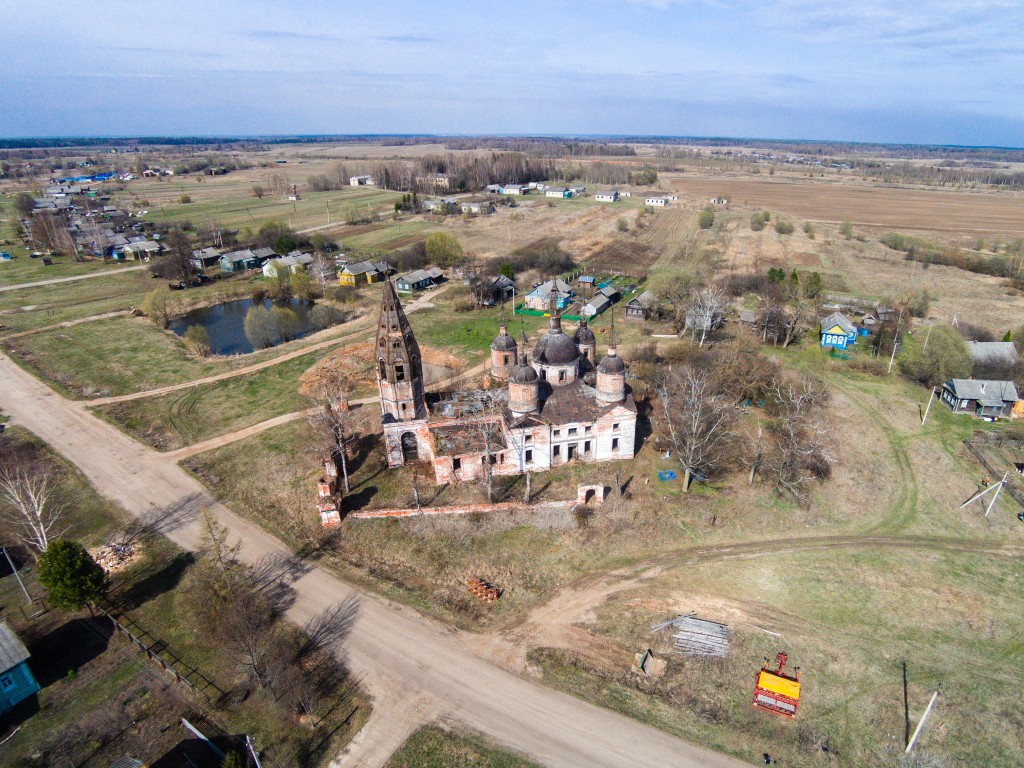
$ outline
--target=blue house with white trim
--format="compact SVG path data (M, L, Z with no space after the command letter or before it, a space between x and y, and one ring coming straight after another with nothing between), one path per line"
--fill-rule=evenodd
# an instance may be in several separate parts
M820 321L820 347L844 350L855 343L857 336L857 330L853 323L840 312L834 312Z
M7 623L0 619L0 712L6 712L25 699L39 691L40 687L28 667L29 652Z

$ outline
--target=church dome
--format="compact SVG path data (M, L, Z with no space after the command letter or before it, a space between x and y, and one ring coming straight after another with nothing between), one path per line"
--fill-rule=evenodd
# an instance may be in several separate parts
M509 378L509 382L515 384L532 384L538 381L538 375L535 369L530 364L522 363L512 368Z
M506 327L502 324L500 332L495 338L490 347L492 350L501 352L512 351L517 349L516 343L513 337L507 333Z
M597 367L598 372L604 374L620 374L625 372L625 365L622 359L618 357L615 348L613 347L608 349L608 354L601 360Z
M594 332L589 328L585 319L581 319L580 324L573 335L573 341L578 345L589 345L596 344L596 338Z
M576 343L561 330L561 318L557 316L552 316L549 330L538 341L532 351L532 361L542 365L565 366L575 363L579 358L580 353Z

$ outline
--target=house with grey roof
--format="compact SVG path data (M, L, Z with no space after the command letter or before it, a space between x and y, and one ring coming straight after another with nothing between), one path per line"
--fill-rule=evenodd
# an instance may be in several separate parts
M657 302L656 297L649 290L633 297L625 303L624 314L626 319L631 320L645 320L649 318Z
M976 376L992 375L993 371L998 371L1005 375L1009 375L1019 358L1015 344L1011 342L990 342L968 341L967 345L972 361L972 371Z
M1014 382L1006 380L960 379L953 379L943 383L940 398L953 413L970 413L982 418L1008 417L1019 398Z
M27 662L30 657L30 653L4 619L0 621L0 712L5 712L40 690L40 686L33 676Z

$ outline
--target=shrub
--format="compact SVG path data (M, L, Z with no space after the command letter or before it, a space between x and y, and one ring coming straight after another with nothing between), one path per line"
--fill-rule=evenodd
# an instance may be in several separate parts
M777 234L784 235L789 235L793 233L794 229L794 225L787 220L777 218L774 227Z
M698 214L698 224L701 229L709 229L713 226L715 219L714 211L710 208L705 208Z
M965 378L971 374L971 358L965 341L954 327L943 324L937 324L927 333L918 333L906 339L899 361L900 370L909 377L929 386L935 386L953 378ZM929 342L925 348L926 337Z
M557 238L542 238L513 250L506 261L516 274L535 269L547 274L555 274L571 270L575 265L573 257L561 248Z
M815 232L810 222L805 222L803 226L803 230L809 239L815 239Z
M140 308L144 315L161 328L168 328L171 312L169 300L165 291L161 289L156 289L146 294L141 304Z
M851 239L854 235L854 231L853 227L852 222L848 221L844 221L840 224L839 231L846 239Z
M629 225L627 221L624 217L620 217L617 221L617 228L619 232L629 232Z
M765 220L763 212L756 212L750 216L750 227L752 231L762 231L765 227Z
M271 346L279 341L280 336L274 318L269 310L260 303L249 308L246 314L243 324L245 334L250 343L255 349L259 349Z
M187 328L184 335L184 339L187 346L199 357L206 357L210 355L211 351L211 342L209 334L203 325L192 325Z
M188 204L194 202L189 194L184 194L179 197L179 203L184 204Z
M426 255L430 261L440 266L455 266L461 264L464 259L464 255L462 247L458 240L452 235L445 232L433 232L426 238Z

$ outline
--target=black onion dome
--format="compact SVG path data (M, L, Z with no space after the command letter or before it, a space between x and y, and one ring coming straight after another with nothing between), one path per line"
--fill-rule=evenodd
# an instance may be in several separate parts
M594 333L588 326L586 320L582 319L581 318L579 327L576 330L573 335L574 342L578 345L583 345L596 344L596 338Z
M532 384L537 382L538 378L537 372L531 365L524 363L520 363L513 367L510 373L509 378L510 383L521 384Z
M606 374L615 374L624 373L625 369L625 365L622 359L618 357L614 348L610 348L608 353L600 362L597 368L598 372Z
M502 332L497 335L490 346L491 349L497 351L512 351L518 349L514 338L503 329Z
M579 351L575 342L560 330L552 329L542 336L537 342L532 351L532 360L539 364L564 366L574 364L579 358Z

